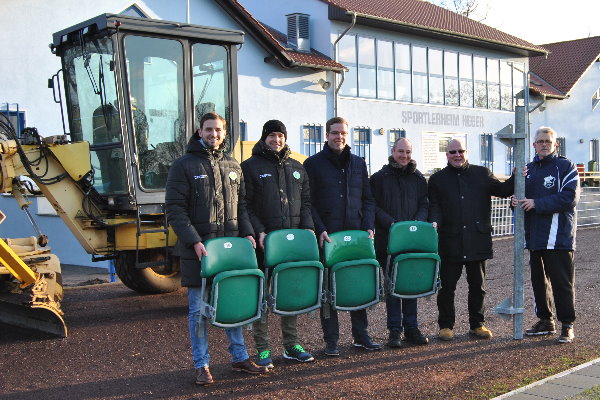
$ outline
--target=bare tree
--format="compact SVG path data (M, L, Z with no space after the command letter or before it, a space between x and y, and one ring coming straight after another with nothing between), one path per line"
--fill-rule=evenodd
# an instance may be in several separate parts
M455 12L468 18L470 18L480 22L484 21L487 17L491 5L487 1L477 0L430 0L430 2Z

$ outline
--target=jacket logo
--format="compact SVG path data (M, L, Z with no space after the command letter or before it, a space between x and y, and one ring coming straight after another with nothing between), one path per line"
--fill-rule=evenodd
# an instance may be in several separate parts
M556 178L552 176L548 176L544 178L544 187L548 188L552 188L555 184L556 180Z
M264 173L266 174L260 174L259 177L260 179L268 177L271 177L272 175L268 173Z
M229 171L229 178L233 181L235 181L238 177L237 173L235 171L231 171L230 173Z
M295 179L299 180L301 176L299 172L298 171L294 171L293 174L292 174Z
M195 175L194 178L196 180L200 179L204 179L207 178L207 175L203 175L205 174L201 175Z

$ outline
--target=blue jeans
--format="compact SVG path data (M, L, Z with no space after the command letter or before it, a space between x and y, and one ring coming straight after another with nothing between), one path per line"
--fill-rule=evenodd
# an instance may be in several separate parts
M418 328L417 319L417 299L401 299L394 296L388 295L386 299L387 325L388 330L401 332L408 328Z
M189 311L188 315L189 329L192 351L192 357L195 368L209 367L210 356L208 350L209 345L208 340L208 323L206 319L201 316L202 299L200 287L188 287L188 299ZM241 326L236 328L226 328L225 331L229 341L229 345L228 350L232 357L232 362L240 362L249 358L246 348L243 333Z

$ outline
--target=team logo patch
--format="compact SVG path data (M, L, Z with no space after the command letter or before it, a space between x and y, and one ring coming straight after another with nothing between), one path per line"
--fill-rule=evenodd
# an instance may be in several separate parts
M238 178L238 174L234 171L231 171L229 174L229 178L233 181L234 181Z
M552 176L548 176L544 178L544 187L549 188L550 188L554 187L556 180L556 178Z
M295 179L299 180L301 176L299 172L298 171L294 171L293 174L292 174Z

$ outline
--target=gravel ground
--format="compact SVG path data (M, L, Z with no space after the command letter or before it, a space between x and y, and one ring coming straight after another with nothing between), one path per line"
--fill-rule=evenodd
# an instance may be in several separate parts
M437 340L437 312L434 298L419 300L419 318L421 329L432 339L428 346L409 346L372 353L352 348L348 313L340 313L341 330L341 357L331 358L324 356L319 319L305 315L298 318L303 346L314 353L317 362L305 364L292 363L282 358L278 316L270 316L276 369L265 377L249 376L231 371L224 332L217 328L210 328L211 368L216 384L205 388L195 386L187 335L185 290L163 295L140 296L120 284L95 285L67 290L63 306L69 328L69 338L53 339L0 324L0 399L185 399L198 398L299 399L357 399L361 398L438 399L487 399L600 356L600 321L598 260L596 255L600 228L578 230L578 250L576 254L576 286L578 319L575 326L576 339L572 344L558 345L555 337L513 340L513 322L493 313L493 307L512 294L513 245L510 239L495 240L494 244L496 257L489 263L487 281L487 325L496 335L490 340L477 340L468 336L468 319L466 311L466 281L462 278L457 289L457 338L452 343ZM370 331L375 340L386 341L385 308L382 303L369 313ZM529 279L525 279L525 327L535 323ZM246 331L247 343L252 350L251 331Z

